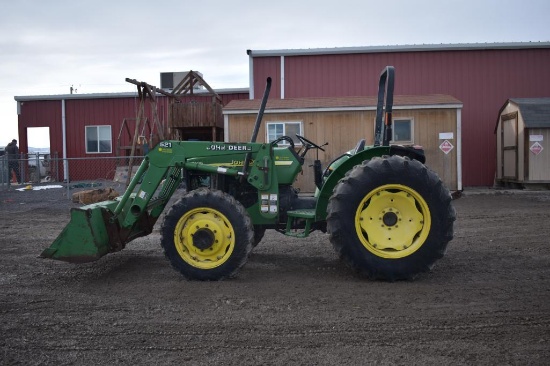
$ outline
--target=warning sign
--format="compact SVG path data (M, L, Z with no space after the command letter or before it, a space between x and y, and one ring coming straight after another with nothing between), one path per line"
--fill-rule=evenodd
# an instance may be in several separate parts
M448 154L454 147L448 140L444 140L439 146L440 149L446 154Z
M538 155L542 152L543 148L541 144L539 142L535 142L532 146L531 144L530 150L533 154Z

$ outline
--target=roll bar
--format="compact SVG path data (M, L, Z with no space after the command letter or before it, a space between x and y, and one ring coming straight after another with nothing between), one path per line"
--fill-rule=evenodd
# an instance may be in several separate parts
M395 68L392 66L387 66L381 73L379 81L377 107L376 114L374 146L388 146L392 138L392 114L393 102L394 82ZM382 116L384 113L384 127L382 127Z

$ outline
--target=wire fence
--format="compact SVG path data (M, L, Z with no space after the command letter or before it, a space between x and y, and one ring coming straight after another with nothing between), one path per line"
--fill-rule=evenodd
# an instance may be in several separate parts
M128 182L128 173L132 164L132 174L136 171L143 160L144 156L122 157L65 158L58 158L57 153L47 154L38 153L34 154L20 154L19 159L8 159L7 155L0 156L0 190L21 189L38 189L50 185L60 186L66 190L66 196L69 200L74 192L78 190L98 188L113 188L120 192L125 190Z

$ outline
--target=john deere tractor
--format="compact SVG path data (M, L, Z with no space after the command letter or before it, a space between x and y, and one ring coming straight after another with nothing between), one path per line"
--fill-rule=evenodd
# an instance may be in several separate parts
M186 278L192 280L219 280L235 276L268 228L298 238L305 238L314 230L326 231L339 257L361 275L371 278L391 281L411 278L432 268L435 262L444 255L448 242L452 239L455 216L450 193L438 176L424 165L425 157L422 150L409 147L391 145L394 68L388 65L380 74L374 144L368 147L362 138L354 148L346 152L323 168L317 159L313 166L317 191L309 196L299 195L293 184L304 165L304 157L309 150L324 148L304 137L296 135L302 146L298 151L291 136L283 136L270 143L256 142L271 83L269 77L249 143L162 141L147 154L124 194L116 199L71 209L71 220L51 246L42 252L41 257L73 262L87 262L97 260L106 254L122 250L128 242L151 233L157 220L178 188L185 187L185 193L168 211L161 226L161 245L172 266Z

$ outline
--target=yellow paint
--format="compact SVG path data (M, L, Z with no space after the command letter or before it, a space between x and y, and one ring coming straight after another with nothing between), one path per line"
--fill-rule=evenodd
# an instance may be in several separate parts
M189 211L181 217L176 226L174 233L174 242L177 250L181 258L191 266L202 269L210 269L215 268L223 264L230 258L235 246L235 232L229 220L221 213L213 208L201 207ZM210 247L202 250L196 247L193 242L193 236L201 230L209 233L212 237L213 242Z
M357 209L355 217L355 226L357 234L364 247L372 253L382 258L397 259L411 255L423 245L428 236L431 225L431 215L427 203L419 193L407 186L395 184L389 184L377 188L364 197Z
M293 162L291 161L275 161L275 165L278 166L288 166L292 165Z

